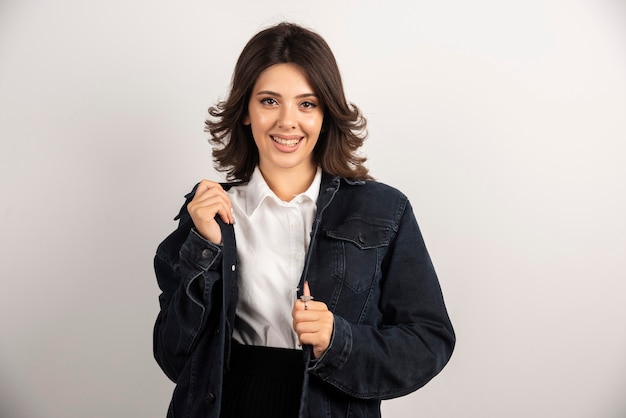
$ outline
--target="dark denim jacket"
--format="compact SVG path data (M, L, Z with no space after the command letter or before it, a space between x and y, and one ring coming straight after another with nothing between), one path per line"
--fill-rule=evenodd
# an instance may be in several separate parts
M317 212L311 234L311 242L301 280L308 280L315 299L326 303L335 316L333 337L329 348L319 360L312 360L307 346L303 352L304 382L300 416L309 418L380 417L380 400L405 395L420 388L441 371L451 356L455 342L454 332L445 307L439 283L409 202L405 195L390 187L374 181L351 181L324 174L317 204ZM194 229L185 204L179 213L179 227L159 245L155 259L156 276L162 293L159 299L161 308L154 329L154 353L157 361L166 374L176 385L167 417L219 417L223 373L228 370L228 359L237 298L237 260L233 227L221 223L224 245L215 245L202 238Z

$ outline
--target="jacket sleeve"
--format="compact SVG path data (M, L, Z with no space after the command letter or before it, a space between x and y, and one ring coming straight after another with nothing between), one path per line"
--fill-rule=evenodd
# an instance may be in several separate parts
M155 359L168 377L176 383L203 330L210 325L215 327L218 307L212 307L212 296L215 285L221 278L222 247L206 240L193 229L193 222L183 209L179 227L159 245L154 260L155 272L158 284L162 292L159 297L160 310L154 327L153 346Z
M310 371L321 379L353 397L368 399L387 399L405 395L423 386L442 370L451 356L455 343L455 335L445 305L439 282L409 202L407 201L400 218L397 231L381 264L382 276L378 308L382 319L380 324L351 323L335 314L335 327L330 347L320 359L312 364Z

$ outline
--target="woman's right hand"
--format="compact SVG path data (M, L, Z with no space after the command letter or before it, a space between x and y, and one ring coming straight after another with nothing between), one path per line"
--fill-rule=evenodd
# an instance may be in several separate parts
M234 224L234 219L232 212L232 204L226 192L219 183L214 182L207 180L202 180L199 184L193 198L186 207L193 221L195 228L205 239L216 244L222 244L222 237L219 225L215 219L216 215L220 217L222 221L228 224Z

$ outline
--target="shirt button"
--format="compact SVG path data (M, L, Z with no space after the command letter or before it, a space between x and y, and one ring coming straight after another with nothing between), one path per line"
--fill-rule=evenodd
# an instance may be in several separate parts
M205 258L209 258L211 255L211 250L207 249L204 249L201 254L202 257Z
M211 392L209 392L206 397L206 402L210 404L211 404L215 402L215 395Z
M231 271L233 271L233 273L236 269L236 266L233 264L231 267Z

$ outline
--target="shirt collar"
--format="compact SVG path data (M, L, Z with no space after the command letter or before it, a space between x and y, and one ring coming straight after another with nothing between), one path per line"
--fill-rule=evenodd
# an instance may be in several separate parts
M321 185L322 172L321 167L318 166L317 169L316 174L311 184L307 190L300 195L310 199L315 204L318 198Z
M246 201L246 209L248 216L252 215L254 211L258 208L265 198L269 197L282 204L290 204L290 202L282 202L269 187L266 182L258 166L256 166L247 186ZM294 197L291 202L297 202L299 197L308 199L314 203L316 203L319 193L322 175L322 170L318 166L316 174L311 184L306 191Z

